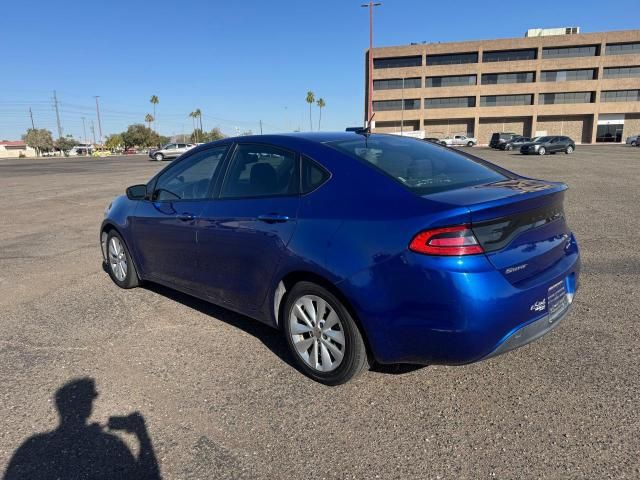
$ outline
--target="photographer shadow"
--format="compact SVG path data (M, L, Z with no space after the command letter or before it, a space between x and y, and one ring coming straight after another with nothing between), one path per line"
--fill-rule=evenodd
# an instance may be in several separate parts
M125 417L110 417L107 427L112 430L122 430L137 437L140 447L137 459L123 441L116 435L106 432L100 424L86 422L91 415L93 402L98 395L92 378L80 378L69 382L56 391L55 400L60 419L58 427L53 431L35 435L26 440L16 451L10 461L4 476L4 480L29 479L33 480L48 479L161 479L159 468L150 437L147 432L143 416L136 412Z

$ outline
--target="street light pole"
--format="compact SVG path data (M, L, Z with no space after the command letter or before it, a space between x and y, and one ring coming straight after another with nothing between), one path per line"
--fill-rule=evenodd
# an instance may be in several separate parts
M403 75L402 82L402 90L401 103L402 101L401 110L401 136L403 136L403 126L404 108L405 106L404 97L405 79Z
M383 4L380 2L369 1L369 4L362 4L361 7L365 7L369 9L369 31L368 74L368 94L367 117L367 124L370 129L373 116L373 107L372 109L373 102L372 98L373 94L373 8Z

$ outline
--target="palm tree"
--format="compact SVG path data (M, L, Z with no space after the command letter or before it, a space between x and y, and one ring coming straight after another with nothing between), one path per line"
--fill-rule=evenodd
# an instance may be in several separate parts
M197 111L191 111L188 116L192 118L192 121L194 132L195 141L197 144L198 140L198 133L197 133L195 120L198 116Z
M145 122L148 123L148 128L151 129L151 124L154 120L154 116L150 114L146 114L145 118Z
M202 113L200 109L196 109L194 113L199 120L200 126L200 131L203 132L202 121Z
M156 108L156 106L159 102L158 96L156 95L152 95L150 99L150 103L154 105L153 106L154 130L155 130Z
M306 98L306 102L309 103L310 124L310 128L311 132L313 130L312 123L312 110L311 112L312 105L315 101L315 97L313 92L308 90Z
M322 107L323 109L326 105L325 100L324 102L323 98L319 98L317 102L317 105L319 109L319 113L318 130L320 131L321 120L322 112Z

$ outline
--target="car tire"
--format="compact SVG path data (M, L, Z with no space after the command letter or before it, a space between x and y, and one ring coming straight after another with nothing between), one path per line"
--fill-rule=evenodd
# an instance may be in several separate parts
M573 153L574 149L575 148L571 145L570 145L566 147L565 152L567 154L569 154Z
M474 145L475 144L471 141L467 142L466 146L469 147L473 147Z
M510 145L506 145L505 148L505 150L510 151L514 148Z
M113 282L121 288L126 289L137 287L140 283L137 273L130 254L123 239L115 230L111 230L107 236L107 243L106 248L107 252L106 264L107 270Z
M155 155L154 153L154 159L157 161L163 161L164 159L164 155L160 153L156 153Z
M538 151L538 155L541 155L542 156L546 154L546 151L545 147L540 147Z
M366 345L362 333L345 305L334 295L324 288L314 283L304 281L295 284L288 294L282 311L281 322L288 346L296 364L304 374L316 381L331 386L344 384L369 368Z
M634 147L637 146L637 142L635 141L633 141L629 144Z

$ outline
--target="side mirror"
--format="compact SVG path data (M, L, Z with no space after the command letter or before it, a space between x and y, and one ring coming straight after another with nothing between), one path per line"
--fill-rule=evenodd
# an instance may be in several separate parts
M126 194L129 199L134 200L141 200L147 197L147 186L144 184L139 184L131 186L126 189Z

